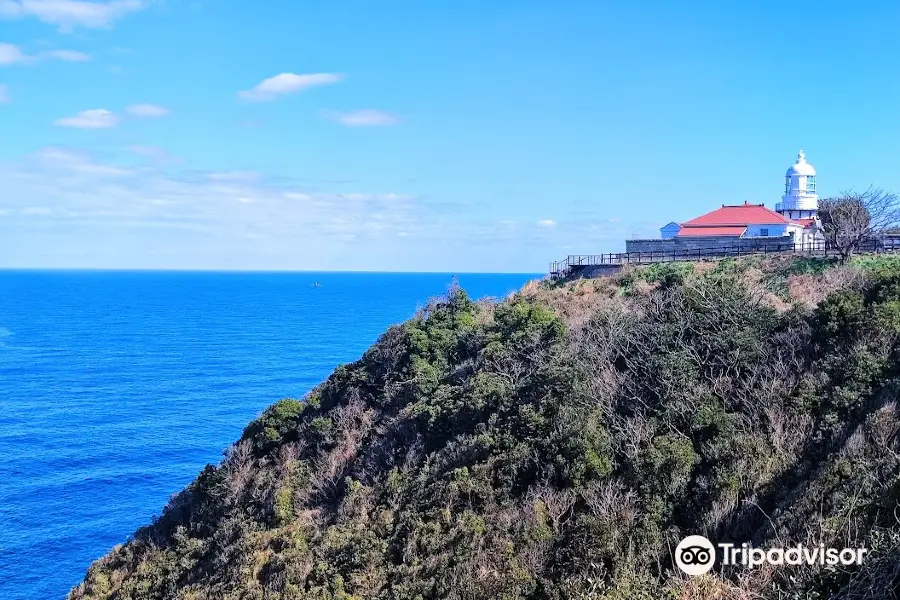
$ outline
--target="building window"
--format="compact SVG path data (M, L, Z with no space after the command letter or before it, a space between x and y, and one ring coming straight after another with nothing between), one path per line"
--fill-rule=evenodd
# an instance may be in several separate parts
M809 193L815 193L816 189L816 185L815 176L808 176L807 179L806 191Z
M790 194L791 188L791 177L787 175L786 179L785 188L785 193L786 195Z
M760 236L767 237L769 234L769 229L767 228L761 228L760 231Z

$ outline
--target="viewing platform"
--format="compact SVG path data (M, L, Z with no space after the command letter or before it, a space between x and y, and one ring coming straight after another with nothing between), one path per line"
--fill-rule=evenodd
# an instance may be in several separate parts
M551 262L549 276L553 279L560 279L576 275L588 269L600 274L616 272L624 265L642 265L666 262L713 260L727 258L764 254L800 254L816 256L837 256L839 252L824 241L803 244L783 243L750 246L744 245L736 245L729 247L720 246L704 248L640 251L586 255L570 255L564 260ZM856 252L862 253L900 252L900 237L894 236L885 237L862 244Z

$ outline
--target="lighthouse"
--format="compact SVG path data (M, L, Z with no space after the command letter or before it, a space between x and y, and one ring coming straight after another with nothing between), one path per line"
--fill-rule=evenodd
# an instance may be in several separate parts
M787 170L785 177L785 192L780 203L776 203L776 211L791 220L816 219L818 207L818 196L816 192L816 171L806 160L805 154L802 149L798 153L796 163Z

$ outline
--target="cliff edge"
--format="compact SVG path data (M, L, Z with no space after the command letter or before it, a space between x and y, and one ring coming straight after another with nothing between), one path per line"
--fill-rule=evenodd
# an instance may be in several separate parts
M900 264L884 259L844 267L819 259L772 258L655 265L605 278L561 284L533 283L501 302L473 301L456 288L409 321L389 329L357 362L340 367L303 400L282 399L249 425L219 466L207 466L185 490L174 496L159 518L92 565L69 599L141 599L595 599L894 598L900 588L900 439L900 408L896 405L900 366ZM673 565L673 549L690 533L738 544L864 547L870 550L862 566L715 567L707 576L687 577Z

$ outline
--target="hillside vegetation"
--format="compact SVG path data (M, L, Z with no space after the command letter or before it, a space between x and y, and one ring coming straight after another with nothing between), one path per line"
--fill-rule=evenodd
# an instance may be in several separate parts
M881 258L843 267L821 259L752 259L658 265L603 279L531 284L502 302L472 301L456 287L405 323L390 328L357 362L342 366L303 400L283 399L250 424L219 466L207 466L191 485L173 498L160 517L93 565L69 599L498 599L605 599L894 598L900 593L900 406L896 405L900 366L900 264ZM789 566L722 570L691 579L673 567L672 549L687 534L761 546L818 544L870 548L863 567Z

